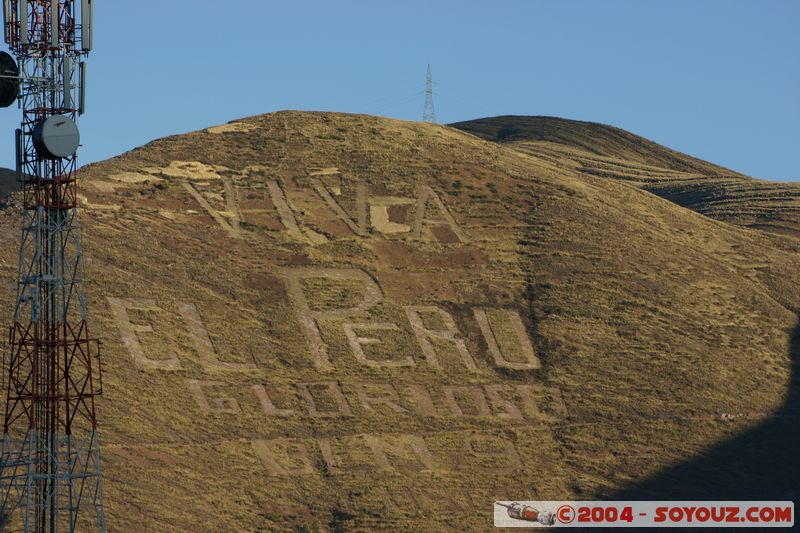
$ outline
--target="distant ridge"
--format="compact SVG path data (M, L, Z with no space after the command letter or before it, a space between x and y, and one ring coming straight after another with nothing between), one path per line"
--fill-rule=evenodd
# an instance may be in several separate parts
M680 205L721 221L800 238L800 184L756 180L736 172L678 152L616 127L596 123L542 116L499 116L455 123L451 126L484 139L499 143L579 173L623 180Z
M13 170L5 168L0 168L0 198L4 198L11 193L20 190L20 185L17 180L17 173Z

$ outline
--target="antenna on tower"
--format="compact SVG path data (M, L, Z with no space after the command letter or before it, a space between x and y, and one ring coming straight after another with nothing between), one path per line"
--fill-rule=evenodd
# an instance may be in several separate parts
M435 111L433 97L433 84L430 63L427 68L426 91L426 98L423 111L423 122L436 123Z
M23 116L16 134L16 165L18 178L22 183L22 218L16 298L3 357L1 397L5 393L5 412L0 447L0 529L29 533L106 532L96 402L102 391L99 339L89 335L78 205L76 152L81 142L76 119L85 109L86 70L83 60L92 48L93 0L3 0L4 37L15 57L0 51L0 108L19 102Z

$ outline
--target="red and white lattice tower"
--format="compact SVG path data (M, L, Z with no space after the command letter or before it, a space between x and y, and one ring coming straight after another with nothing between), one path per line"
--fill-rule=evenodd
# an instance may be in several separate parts
M92 48L92 0L3 0L5 39L15 57L0 52L0 106L19 101L24 116L16 138L18 179L23 183L23 213L16 300L4 368L5 407L0 468L2 519L9 529L36 532L105 531L102 485L95 401L102 388L99 363L99 343L89 336L77 207L76 177L79 136L76 120L85 106L85 57Z

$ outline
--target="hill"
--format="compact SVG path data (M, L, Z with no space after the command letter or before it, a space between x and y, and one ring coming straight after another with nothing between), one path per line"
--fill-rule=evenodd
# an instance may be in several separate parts
M0 168L0 203L10 194L19 190L20 186L17 180L17 176L16 171L10 169Z
M484 139L500 143L551 163L565 170L627 181L682 206L722 221L793 237L800 237L800 184L771 182L753 179L732 171L677 152L615 127L600 124L550 117L502 116L457 123L452 126Z
M792 413L792 341L800 299L796 241L713 220L615 179L571 169L557 158L529 154L447 127L358 115L280 112L164 139L83 169L81 216L92 328L104 340L104 396L99 405L108 521L114 531L425 530L487 530L495 499L589 499L637 488L658 494L658 475ZM753 500L789 489L748 475L750 466L731 462L691 483L723 500L728 479L750 480ZM777 452L789 443L766 441L760 470L780 467L789 477L798 465ZM16 264L15 246L2 251L2 300L10 307ZM614 153L653 168L667 163L641 146L627 146L622 138ZM4 236L18 228L18 212L7 208L0 215Z

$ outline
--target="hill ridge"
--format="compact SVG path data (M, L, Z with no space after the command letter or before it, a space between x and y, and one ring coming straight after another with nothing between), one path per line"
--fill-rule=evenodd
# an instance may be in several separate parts
M451 126L483 138L547 160L567 170L628 182L682 206L718 220L794 238L800 237L800 184L775 182L751 178L730 170L675 151L614 126L552 117L510 116L506 115L456 123Z

